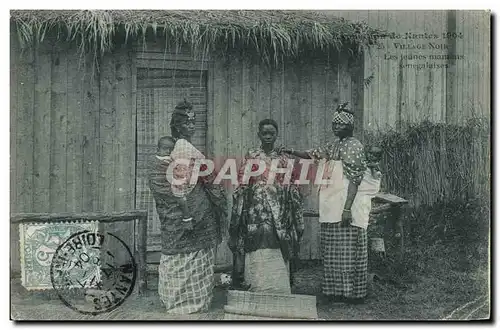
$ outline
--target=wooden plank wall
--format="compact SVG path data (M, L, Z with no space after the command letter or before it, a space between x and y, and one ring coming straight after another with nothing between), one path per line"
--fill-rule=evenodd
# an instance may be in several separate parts
M232 157L241 158L248 149L259 145L257 134L259 120L269 118L276 120L279 127L279 135L277 143L300 150L304 150L323 143L331 138L331 119L332 111L340 101L348 101L352 104L362 104L363 99L362 81L355 75L359 72L349 68L346 57L342 54L337 58L316 58L309 62L292 62L283 64L280 68L270 70L265 66L242 60L234 60L230 63L216 62L214 72L214 155L218 158ZM301 259L318 259L320 254L318 238L319 224L317 219L307 218L303 246L301 252ZM307 208L317 208L317 196L312 186L303 190ZM231 260L229 249L218 249L218 260ZM362 110L357 113L362 119Z
M485 11L456 11L450 15L454 14L456 18L456 32L463 33L464 38L456 42L457 52L465 55L465 61L457 61L456 66L456 82L455 86L456 90L454 94L456 107L455 116L451 117L459 123L460 118L469 118L475 116L490 118L491 90L490 43L491 36L490 25L490 15Z
M132 66L131 56L128 50L117 50L115 54L106 56L103 60L102 72L93 76L88 61L81 59L74 49L61 43L48 42L39 46L37 50L27 50L21 53L14 33L11 42L11 212L76 212L121 210L134 208L135 174L135 133L135 109L133 105ZM14 226L11 230L11 268L15 273L20 270L19 257L18 230ZM118 234L133 247L133 228L131 224L104 228Z
M354 21L364 21L373 27L384 29L390 32L401 33L407 32L437 34L441 39L435 39L438 44L448 44L448 49L438 50L397 50L393 44L397 42L405 45L418 44L426 44L428 40L394 40L386 39L383 43L383 49L372 48L365 58L364 77L375 76L370 86L365 89L364 106L364 129L385 130L389 126L395 127L398 119L415 123L427 119L434 122L446 122L460 124L473 117L490 117L490 22L489 14L485 11L373 11L324 11L328 15L342 17ZM408 55L455 54L464 55L464 60L442 62L425 60L417 61L385 60L385 55ZM400 64L425 63L425 62L446 63L450 65L450 69L428 69L400 68ZM442 34L448 32L463 33L463 38L456 40L456 44L452 45L450 40L442 39ZM451 14L453 25L449 24Z

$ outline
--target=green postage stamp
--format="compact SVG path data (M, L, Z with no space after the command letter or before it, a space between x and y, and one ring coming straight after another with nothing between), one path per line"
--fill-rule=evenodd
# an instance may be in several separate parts
M55 252L60 245L73 234L86 230L93 232L97 232L98 228L98 222L93 221L91 222L80 222L44 224L20 224L20 249L21 263L22 285L29 290L43 290L52 288L50 273L51 262ZM100 274L89 274L86 275L92 277ZM98 254L98 251L93 252Z

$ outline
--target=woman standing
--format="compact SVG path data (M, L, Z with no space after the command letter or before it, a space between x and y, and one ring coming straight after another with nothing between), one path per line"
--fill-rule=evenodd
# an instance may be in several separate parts
M169 314L188 314L207 310L211 301L214 284L214 260L215 248L221 241L219 221L225 216L226 203L224 195L222 190L210 184L206 177L198 182L185 196L185 201L189 207L193 219L189 222L183 221L184 215L181 199L173 194L171 185L166 174L171 161L170 156L172 145L170 137L160 138L156 157L152 166L149 178L149 185L154 197L161 225L162 245L162 252L159 268L159 279L158 292ZM177 105L172 116L170 125L174 140L180 138L190 141L195 131L195 117L190 103L184 101Z
M291 294L289 263L298 254L298 244L304 229L302 209L302 199L297 187L283 181L284 175L277 174L274 180L268 180L272 169L271 165L273 160L277 168L287 168L289 158L274 147L278 132L278 126L274 120L266 119L259 123L258 136L261 142L260 147L248 150L239 173L239 183L244 175L245 170L250 168L255 172L260 170L256 164L248 166L249 162L261 161L266 170L257 176L252 176L248 184L244 183L237 188L233 195L233 209L229 233L230 237L229 246L233 253L234 260L233 277L233 286L237 288L244 282L250 286L249 291L281 293L286 294Z
M359 188L366 170L363 146L357 139L353 137L354 121L353 115L345 103L339 106L333 115L332 130L336 138L334 142L305 152L286 150L290 154L303 158L326 161L327 176L323 179L330 179L333 183L320 186L319 201L319 210L321 227L320 236L322 251L324 272L323 285L323 294L335 301L345 301L353 303L363 303L367 290L367 266L368 262L367 239L368 214L365 203L360 201L365 199L357 198Z

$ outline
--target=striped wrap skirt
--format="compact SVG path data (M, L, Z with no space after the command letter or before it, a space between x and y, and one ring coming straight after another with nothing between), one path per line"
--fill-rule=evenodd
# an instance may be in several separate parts
M159 281L158 290L160 298L166 308L167 313L181 315L207 311L212 299L214 284L214 270L215 248L210 249L204 249L191 253L172 255L162 255L160 260L159 271Z
M348 298L364 298L367 292L368 255L367 244L367 233L366 229L353 226L342 227L340 222L336 223L321 223L320 238L324 272L322 288L324 295L341 296Z

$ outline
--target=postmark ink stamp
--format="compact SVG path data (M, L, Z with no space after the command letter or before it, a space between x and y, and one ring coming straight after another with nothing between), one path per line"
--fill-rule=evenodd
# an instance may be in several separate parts
M58 247L52 260L50 271L51 282L59 297L64 304L79 313L93 315L109 312L120 306L132 293L136 281L137 269L135 260L129 248L122 239L111 233L99 233L85 230L72 235Z

